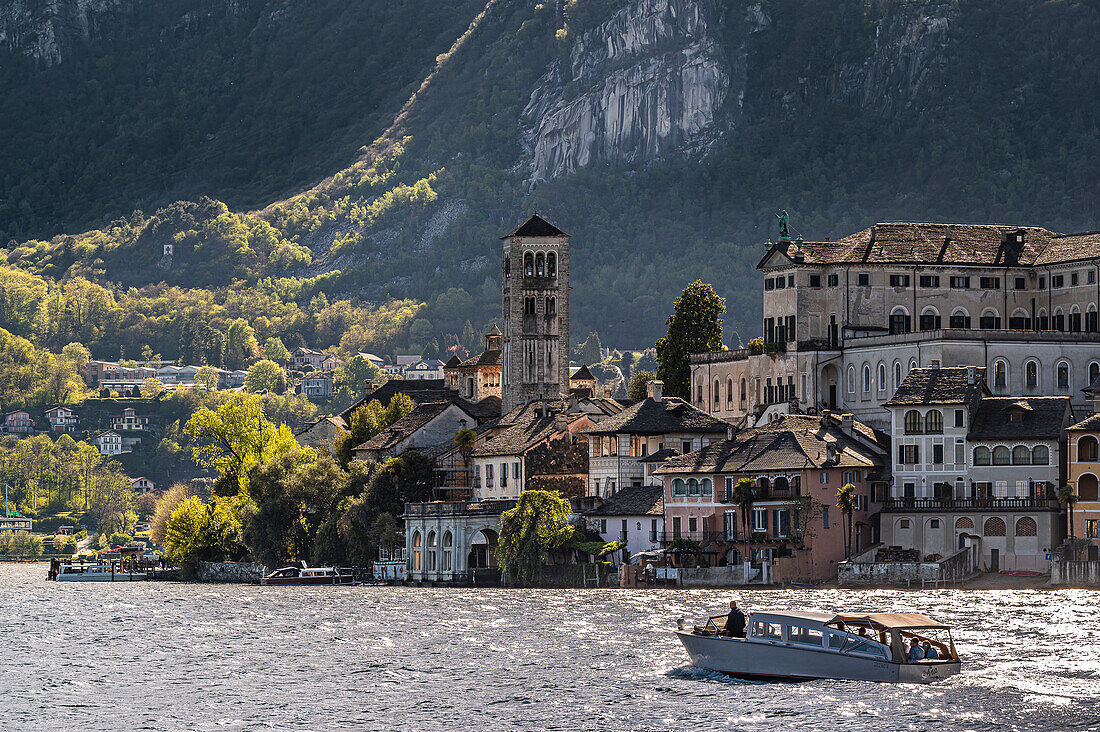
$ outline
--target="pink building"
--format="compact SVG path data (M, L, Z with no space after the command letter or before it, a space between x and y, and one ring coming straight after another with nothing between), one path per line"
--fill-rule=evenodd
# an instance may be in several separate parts
M890 482L882 470L889 460L887 438L849 416L826 412L823 416L785 415L766 425L749 429L684 456L673 457L653 472L664 481L665 546L683 546L683 538L697 543L702 551L700 562L713 566L742 564L747 529L754 567L765 567L772 582L819 580L836 576L836 564L845 558L846 517L836 507L836 489L849 482L855 487L857 510L853 512L852 552L856 552L872 543L871 517ZM742 477L753 481L757 490L747 517L735 500L734 487Z
M30 414L24 410L18 410L4 415L3 430L9 434L15 434L26 435L34 432L34 423Z

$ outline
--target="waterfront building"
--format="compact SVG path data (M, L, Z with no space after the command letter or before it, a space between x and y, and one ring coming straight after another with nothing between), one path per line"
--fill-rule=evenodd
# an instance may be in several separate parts
M589 439L589 495L608 498L627 486L659 485L663 482L652 474L663 459L672 455L690 453L725 437L731 425L694 407L681 399L663 396L663 382L656 380L647 383L647 398L584 430Z
M1065 483L1065 431L1073 419L1069 397L994 397L985 381L985 369L977 367L913 368L885 406L889 409L893 450L893 484L879 520L883 545L915 550L919 558L944 557L968 546L977 546L979 565L989 569L1040 570L1047 566L1047 557L1062 540L1061 512L1055 498L1057 487Z
M1093 414L1082 421L1071 426L1067 431L1069 462L1067 482L1074 492L1076 503L1072 506L1069 534L1076 539L1084 540L1085 546L1077 558L1093 560L1100 558L1100 494L1097 487L1100 473L1100 414Z
M502 276L503 334L502 388L503 410L508 413L517 406L537 400L558 401L569 392L569 236L536 214L503 238Z
M734 422L756 423L776 413L832 409L855 413L857 419L887 430L889 414L881 408L913 368L976 365L987 369L993 395L1064 396L1079 410L1087 405L1081 389L1100 377L1100 329L1097 318L1100 233L1064 235L1036 227L907 223L881 223L841 239L812 242L791 239L784 223L779 240L769 246L756 268L764 275L762 337L739 349L692 356L692 404Z
M822 415L780 415L763 425L747 429L690 454L670 458L654 472L664 481L665 531L662 539L666 547L686 539L698 543L708 564L736 566L744 563L745 524L734 486L744 477L754 482L755 492L747 529L752 561L769 581L803 581L835 576L837 563L845 558L844 526L847 518L835 507L837 489L850 482L856 490L852 543L853 553L864 549L873 539L871 518L885 490L884 468L888 463L887 437L849 415L828 412Z
M599 534L603 542L624 542L622 551L607 555L607 560L615 564L630 563L630 558L637 553L661 548L661 538L664 531L664 493L662 484L624 487L599 506L585 514L587 528Z
M516 507L517 499L508 500L454 501L405 504L404 519L406 527L407 578L414 582L470 582L474 584L492 584L500 581L500 575L496 561L496 550L500 533L500 516L503 511Z

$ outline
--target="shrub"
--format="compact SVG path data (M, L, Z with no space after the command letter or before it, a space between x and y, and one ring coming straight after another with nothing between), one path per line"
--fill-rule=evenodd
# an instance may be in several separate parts
M108 540L108 544L111 546L128 546L133 540L132 536L125 534L116 532L111 534Z

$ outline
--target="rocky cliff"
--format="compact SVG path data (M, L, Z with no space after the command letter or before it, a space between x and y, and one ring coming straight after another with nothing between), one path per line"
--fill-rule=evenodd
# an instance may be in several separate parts
M98 35L101 24L109 23L114 12L130 7L130 0L11 0L0 5L0 48L6 48L12 55L27 57L45 66L58 65L74 46L88 41Z

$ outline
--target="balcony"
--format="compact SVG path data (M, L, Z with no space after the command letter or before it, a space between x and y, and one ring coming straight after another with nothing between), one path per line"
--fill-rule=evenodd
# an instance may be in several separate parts
M966 499L944 498L892 498L884 500L882 508L884 512L962 511L983 510L1061 510L1057 501L1038 497L1026 497L1024 498L980 498Z
M480 515L484 514L493 515L513 508L519 503L514 498L505 500L459 501L446 501L423 503L405 503L404 518L435 516Z

